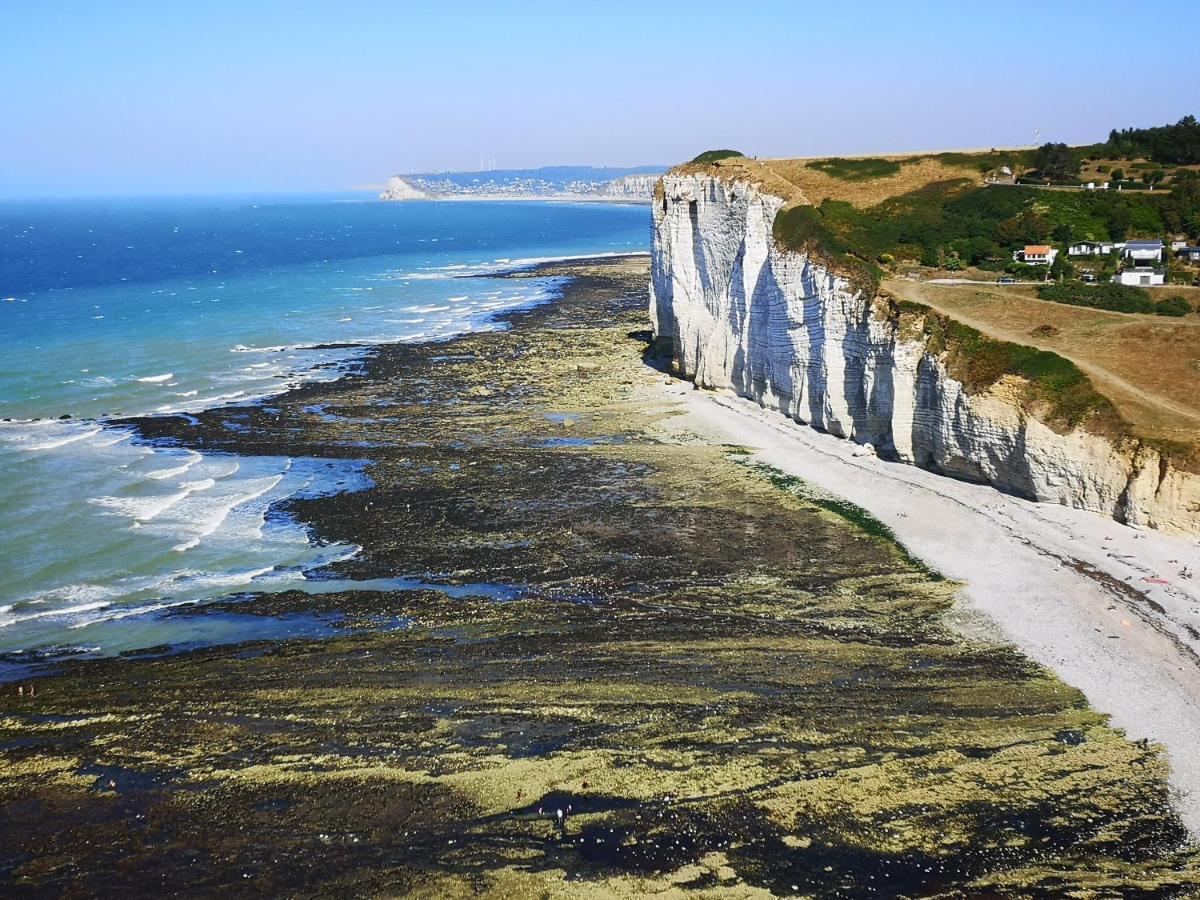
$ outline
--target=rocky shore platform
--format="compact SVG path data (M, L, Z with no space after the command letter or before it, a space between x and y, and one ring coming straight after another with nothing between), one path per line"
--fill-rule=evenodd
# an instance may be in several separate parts
M1200 860L1171 801L1166 762L1156 744L1129 740L1059 678L1010 647L952 628L955 585L910 556L882 523L729 445L683 428L646 330L648 260L639 257L550 264L513 277L568 276L560 300L505 317L509 327L440 343L379 346L342 380L305 386L262 404L136 422L145 439L235 453L368 459L369 490L291 502L285 512L310 525L316 539L357 543L362 552L319 576L333 591L242 595L173 614L338 614L336 636L254 643L148 658L66 663L30 697L8 687L0 700L0 892L7 896L467 896L1174 897L1200 890Z

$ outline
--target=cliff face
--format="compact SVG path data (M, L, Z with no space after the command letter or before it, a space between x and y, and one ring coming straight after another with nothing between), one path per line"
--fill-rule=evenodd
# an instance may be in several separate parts
M414 187L398 176L392 176L388 181L383 192L379 193L379 199L396 201L427 199L428 194Z
M680 372L705 388L730 389L794 419L873 447L881 456L986 483L1020 496L1092 510L1132 524L1194 534L1200 533L1200 476L1176 468L1155 449L1131 438L1109 438L1077 427L1062 433L1025 410L1018 399L1023 380L1009 375L981 393L971 394L947 370L945 349L934 346L917 322L863 292L811 254L778 248L772 237L773 222L784 201L745 183L698 174L667 174L654 204L651 316L656 338L670 342Z
M651 199L654 194L656 184L660 176L656 175L629 175L611 181L604 189L604 195L610 197L627 197L633 199L646 200Z

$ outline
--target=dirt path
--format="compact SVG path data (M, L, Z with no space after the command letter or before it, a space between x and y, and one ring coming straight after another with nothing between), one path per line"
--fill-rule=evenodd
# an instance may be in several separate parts
M1194 440L1200 432L1200 322L1107 312L1044 302L1011 287L927 283L898 278L886 281L883 288L901 299L922 303L992 337L1058 353L1072 361L1091 378L1096 387L1113 401L1126 419L1149 434L1174 440Z

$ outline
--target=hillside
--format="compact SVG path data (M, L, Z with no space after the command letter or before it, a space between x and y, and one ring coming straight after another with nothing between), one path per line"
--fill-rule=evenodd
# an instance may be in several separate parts
M709 174L723 179L745 181L787 202L774 226L776 239L786 247L819 246L826 256L863 284L878 285L888 272L905 263L956 271L972 266L998 272L1015 269L1012 253L1028 244L1048 244L1064 249L1074 239L1121 241L1135 237L1183 236L1194 242L1200 238L1200 177L1193 168L1178 167L1160 190L1088 190L1012 183L1031 169L1039 151L1025 149L896 156L757 160L738 155L680 166L675 171L682 174ZM1078 165L1103 165L1091 157Z

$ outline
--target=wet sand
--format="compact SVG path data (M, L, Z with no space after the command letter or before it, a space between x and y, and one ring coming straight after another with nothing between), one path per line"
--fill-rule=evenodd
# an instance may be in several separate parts
M1130 741L1058 677L1009 646L961 634L954 620L956 585L910 556L875 518L827 497L690 422L685 398L664 392L663 360L647 359L645 258L544 267L537 272L575 275L560 301L506 317L512 328L429 345L378 347L353 377L294 390L265 405L137 421L147 439L242 453L370 459L371 490L288 504L320 539L356 541L363 552L323 574L345 587L331 592L241 596L176 614L338 614L338 636L215 648L153 659L77 662L38 682L37 698L0 695L0 886L32 896L176 893L184 895L665 896L1186 896L1200 887L1200 863L1169 797L1168 767L1157 745ZM402 577L425 586L405 589L379 580ZM222 427L231 414L247 428Z

